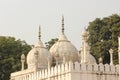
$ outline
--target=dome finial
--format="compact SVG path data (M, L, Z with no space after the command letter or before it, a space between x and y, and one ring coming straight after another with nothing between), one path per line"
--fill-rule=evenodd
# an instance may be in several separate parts
M64 16L62 14L62 34L64 34Z
M38 37L40 41L41 39L41 26L39 24L39 28Z

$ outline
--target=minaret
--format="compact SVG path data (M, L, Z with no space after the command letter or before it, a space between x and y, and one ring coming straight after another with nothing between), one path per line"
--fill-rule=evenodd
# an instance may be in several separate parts
M110 56L110 65L113 65L113 49L111 49L109 50Z
M21 70L24 70L24 66L25 60L25 55L23 53L21 56L21 62L22 66L21 64Z
M51 65L50 56L48 56L47 60L48 58L48 69L52 68L51 67Z
M119 62L119 80L120 80L120 37L118 37L118 46L119 44L118 50Z
M84 56L83 55L84 55L84 52L83 52L83 46L80 48L80 55L81 55L81 63L84 63ZM83 44L82 44L83 45Z
M83 52L82 54L81 54L83 59L83 61L82 59L83 63L87 63L87 50L86 46L87 42L87 34L86 29L83 33L82 31L82 46L83 50L82 48Z

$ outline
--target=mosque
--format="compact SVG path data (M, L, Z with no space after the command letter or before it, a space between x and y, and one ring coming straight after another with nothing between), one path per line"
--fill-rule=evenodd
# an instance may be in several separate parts
M62 31L60 36L59 37L57 42L51 47L49 51L43 46L43 44L41 40L41 31L39 26L39 32L38 41L36 45L30 50L26 57L25 56L23 53L21 56L21 62L22 66L21 67L21 71L19 71L11 73L10 78L10 80L120 80L119 76L120 72L119 68L120 66L120 65L114 65L113 62L112 57L111 55L110 65L108 64L102 64L102 59L99 60L99 62L101 63L97 64L95 59L90 53L90 47L87 42L88 37L88 33L85 29L82 33L82 45L79 52L76 48L67 38L64 32L64 17L62 17ZM27 62L27 69L24 69L25 59ZM120 37L119 40L119 51L118 53L120 54ZM119 59L120 59L120 56L119 54Z

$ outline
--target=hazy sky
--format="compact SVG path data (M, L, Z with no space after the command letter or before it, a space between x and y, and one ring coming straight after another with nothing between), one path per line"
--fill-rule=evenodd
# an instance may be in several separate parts
M44 44L46 42L53 38L58 38L61 33L61 21L62 15L64 15L65 23L65 33L68 39L79 49L81 45L81 32L83 31L84 27L88 26L89 22L93 20L98 17L99 18L106 17L116 13L119 14L120 14L120 0L0 0L0 35L3 36L12 36L18 39L24 40L29 44L35 44L37 40L38 32L38 26L41 25L42 31L42 40Z

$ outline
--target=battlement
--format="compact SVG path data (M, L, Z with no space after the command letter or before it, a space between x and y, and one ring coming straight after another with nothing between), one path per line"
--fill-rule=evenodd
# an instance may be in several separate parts
M85 74L93 74L98 75L96 74L107 75L113 75L117 76L119 71L119 66L117 65L112 65L104 64L106 65L100 64L81 64L77 62L73 63L72 62L68 62L68 63L63 64L55 66L56 67L53 67L46 69L41 70L36 72L31 70L26 70L20 71L16 73L16 72L11 74L11 80L13 80L17 78L20 80L27 80L32 79L30 80L44 79L44 80L48 79L52 79L52 78L56 80L63 78L65 78L65 80L72 80L70 79L73 73L74 75L76 74L80 76L80 75Z
M81 64L77 62L73 63L69 63L69 65L72 65L70 67L71 71L77 72L75 71L79 72L83 71L86 72L84 71L91 72L97 72L110 73L118 73L119 71L119 66L117 65L111 65L105 64L104 66L101 62L101 64Z

